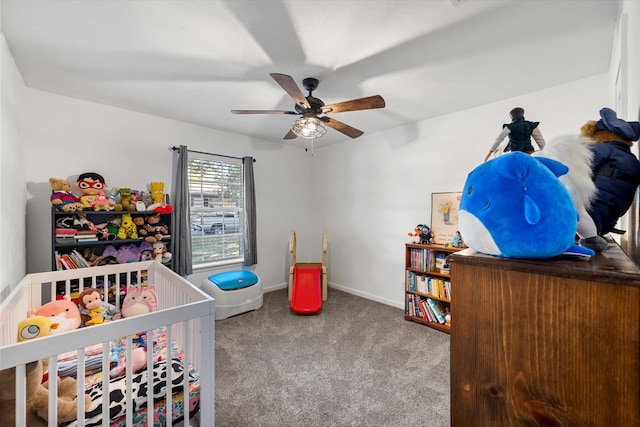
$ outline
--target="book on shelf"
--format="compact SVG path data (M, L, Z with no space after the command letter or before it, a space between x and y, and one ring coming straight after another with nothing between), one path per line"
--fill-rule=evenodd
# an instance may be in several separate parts
M93 242L98 241L98 238L96 233L95 232L87 231L88 232L79 231L75 236L76 241L79 242Z
M436 304L438 303L430 298L427 298L427 302L434 313L439 323L444 324L445 322L445 314L441 304Z
M77 230L76 229L62 228L56 228L55 231L56 236L64 236L68 235L72 236L77 234Z
M424 299L420 299L420 304L422 308L425 315L424 314L424 319L430 322L437 322L437 319L431 308L429 306Z
M446 260L447 254L443 252L435 252L434 255L434 271L438 272L442 272L446 264Z
M90 265L86 259L75 249L70 252L63 254L56 253L56 264L58 270L67 270L90 267Z
M69 254L76 262L81 268L86 268L91 266L89 262L85 259L83 255L79 253L76 249L73 249Z

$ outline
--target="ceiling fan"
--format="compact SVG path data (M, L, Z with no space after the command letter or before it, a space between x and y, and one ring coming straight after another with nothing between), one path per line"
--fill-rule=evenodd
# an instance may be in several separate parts
M326 131L326 125L352 138L360 137L364 132L325 115L327 114L381 108L385 107L385 100L379 95L356 99L327 105L321 100L312 96L312 92L318 87L319 80L315 78L306 78L301 82L309 94L306 98L291 76L277 73L269 74L287 93L295 102L294 111L282 110L230 110L235 114L285 114L301 116L284 137L284 139L294 139L298 136L305 138L316 138L323 135Z

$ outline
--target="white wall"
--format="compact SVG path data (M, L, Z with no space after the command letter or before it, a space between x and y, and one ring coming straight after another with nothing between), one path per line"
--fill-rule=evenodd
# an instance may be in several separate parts
M20 114L20 95L24 87L22 80L7 44L3 32L0 41L0 154L0 239L2 243L0 247L0 302L8 293L23 277L25 273L25 223L26 191L24 166L25 162L22 147L19 141L18 125Z
M431 192L461 191L468 172L481 163L504 123L509 121L508 112L515 106L525 107L527 120L540 121L540 128L545 138L566 134L576 134L586 121L599 118L598 109L608 105L608 75L604 74L587 79L421 122L414 125L363 137L317 150L313 160L312 205L315 228L312 238L318 242L323 228L329 229L328 279L331 286L399 307L403 307L404 245L408 240L407 234L419 223L430 224Z
M288 276L288 244L290 228L297 228L304 231L310 227L308 216L308 190L310 186L310 158L300 149L271 142L255 140L202 127L61 96L27 88L23 100L29 119L24 121L21 139L25 149L27 186L30 196L27 205L27 225L29 232L27 247L28 272L46 271L51 269L50 194L49 177L65 178L74 181L80 173L94 171L102 174L109 186L128 187L145 190L151 181L164 181L166 190L171 188L171 146L183 144L191 149L240 157L247 155L252 156L257 160L254 166L256 181L258 224L258 264L255 270L266 286L284 286ZM194 283L198 283L213 272L207 271L191 277Z
M606 74L380 133L316 150L315 157L308 156L304 150L60 96L24 87L3 36L1 58L2 131L0 145L0 234L1 284L3 290L26 272L50 269L49 177L74 178L80 173L92 170L103 173L110 186L144 187L152 180L164 181L170 189L171 145L186 144L192 149L237 156L254 155L258 201L258 273L267 288L283 286L287 279L289 231L295 228L298 234L298 261L319 261L322 230L329 229L329 281L332 286L399 307L403 305L402 285L404 270L403 246L411 229L418 223L430 223L430 196L432 192L457 191L463 186L467 173L480 163L512 107L524 106L528 120L540 120L542 133L548 138L565 133L575 133L586 120L598 118L597 113L602 106L610 106L611 85ZM624 6L631 15L629 69L638 69L639 13L636 3L627 1ZM640 79L629 72L629 111L638 111ZM191 279L197 284L212 271L194 273ZM24 205L27 212L27 241L25 249Z
M80 173L93 170L102 173L110 186L128 186L139 189L156 180L164 181L170 189L171 145L187 144L188 148L236 156L251 155L258 159L255 165L258 211L258 263L256 271L267 288L283 287L287 279L289 231L295 228L298 239L298 261L320 262L322 230L329 229L329 281L332 286L396 306L402 306L403 248L408 232L418 223L430 223L430 196L432 192L457 191L462 188L467 173L480 162L514 106L524 106L528 119L542 122L540 127L546 138L563 133L576 133L586 120L597 118L598 109L607 104L608 78L603 75L381 133L318 149L312 158L300 149L269 142L252 140L236 135L30 89L25 90L24 103L29 115L23 126L22 141L25 147L27 184L30 196L27 204L28 222L28 272L50 269L50 241L49 176L74 179ZM195 283L199 283L213 271L203 271L190 278Z

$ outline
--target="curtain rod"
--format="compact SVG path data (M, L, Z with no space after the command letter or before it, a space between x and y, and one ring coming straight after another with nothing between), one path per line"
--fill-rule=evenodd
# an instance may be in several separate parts
M212 155L221 157L234 159L243 160L243 158L242 157L238 157L207 152L192 150L186 150L189 152L208 155ZM178 151L180 147L172 146L169 149L173 151ZM256 160L254 157L253 161L255 164Z

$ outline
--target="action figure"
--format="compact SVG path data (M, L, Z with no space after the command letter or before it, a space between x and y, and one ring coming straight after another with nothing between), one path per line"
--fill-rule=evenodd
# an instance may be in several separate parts
M518 151L525 152L529 154L533 153L534 149L531 143L532 136L540 149L544 149L545 141L538 127L539 122L531 122L524 119L524 108L516 107L510 111L512 122L508 124L504 124L501 132L494 142L489 152L483 160L486 161L494 154L498 152L498 147L508 135L509 142L504 151Z

